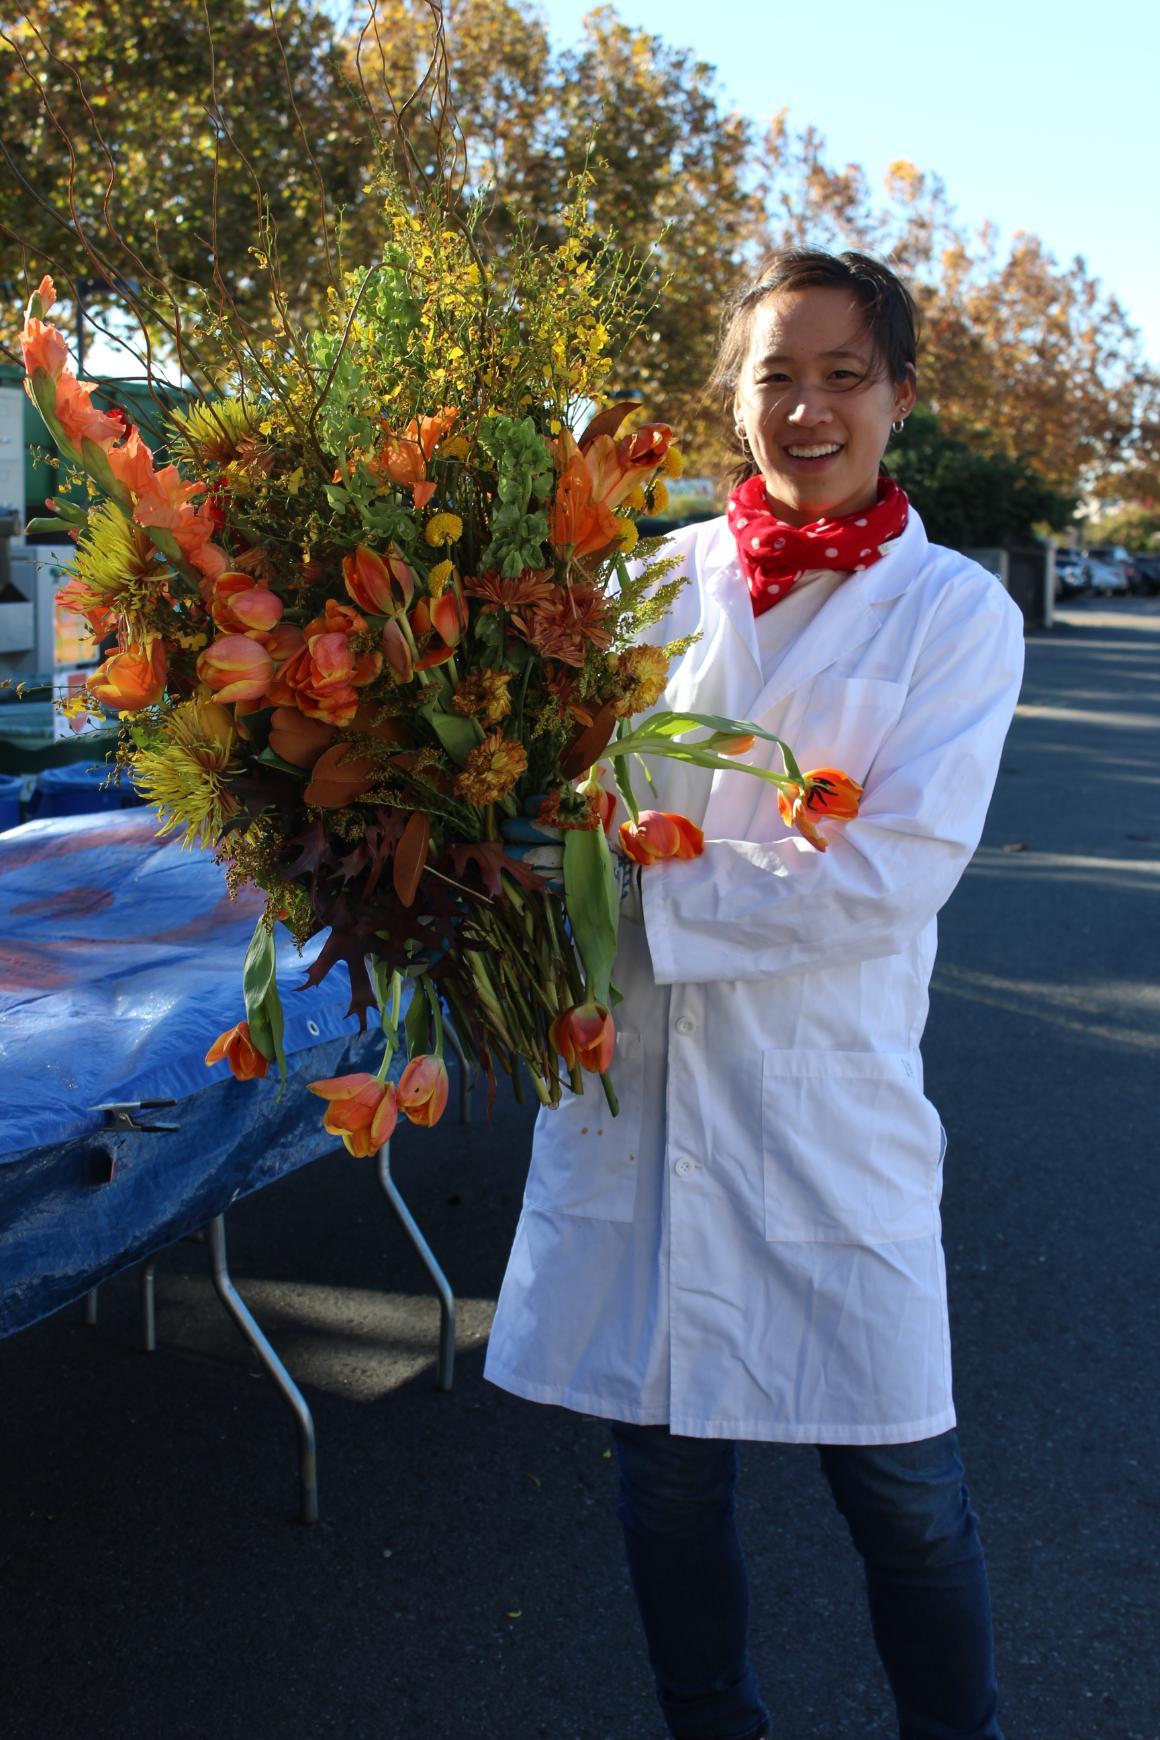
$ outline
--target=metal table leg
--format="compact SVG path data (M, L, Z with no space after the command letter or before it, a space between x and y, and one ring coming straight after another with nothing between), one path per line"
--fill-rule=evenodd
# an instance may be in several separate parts
M157 1259L150 1259L142 1267L139 1278L142 1313L142 1334L143 1350L150 1353L156 1351L155 1298L154 1279Z
M98 1319L99 1287L94 1287L85 1295L84 1306L84 1320L87 1326L96 1326Z
M315 1431L312 1416L304 1398L236 1289L228 1270L224 1216L219 1215L209 1223L209 1236L211 1272L215 1288L245 1337L254 1348L283 1396L295 1414L299 1432L299 1462L301 1493L301 1521L312 1524L318 1520L318 1504Z
M440 1299L441 1315L437 1386L441 1390L452 1389L454 1368L456 1309L454 1295L448 1281L421 1232L390 1174L390 1142L380 1149L378 1156L378 1173L380 1184L433 1280Z

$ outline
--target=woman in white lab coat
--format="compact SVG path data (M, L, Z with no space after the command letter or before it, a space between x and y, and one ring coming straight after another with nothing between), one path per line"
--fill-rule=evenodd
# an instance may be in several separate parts
M670 545L691 578L656 638L700 637L674 664L661 706L749 719L790 742L802 768L838 767L865 786L857 819L822 826L825 851L783 822L765 781L654 761L652 806L686 815L705 830L701 857L650 866L628 891L617 975L616 1120L591 1091L539 1116L523 1207L491 1334L485 1375L514 1394L609 1418L620 1465L619 1514L661 1705L674 1740L757 1740L771 1731L747 1651L748 1584L732 1511L738 1439L812 1443L864 1560L874 1634L894 1692L902 1740L998 1740L987 1576L955 1438L939 1206L945 1133L923 1089L921 1046L938 914L976 848L1022 677L1022 618L996 580L960 554L931 545L903 492L880 472L885 446L915 404L916 311L906 288L876 260L798 251L776 255L730 313L715 377L744 459L726 517L677 533Z

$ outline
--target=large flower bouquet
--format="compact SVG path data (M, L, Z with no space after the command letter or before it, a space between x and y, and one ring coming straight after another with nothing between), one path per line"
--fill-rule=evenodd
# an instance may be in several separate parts
M101 705L120 715L116 758L168 830L216 851L231 890L252 882L269 897L243 966L244 1016L208 1052L245 1079L285 1065L273 932L284 924L300 946L325 931L307 985L344 963L360 1028L377 1008L385 1037L380 1071L312 1084L328 1102L325 1125L358 1154L387 1141L399 1112L433 1124L447 1100L443 1021L488 1077L522 1068L546 1106L596 1071L612 1108L618 885L608 834L619 791L629 815L613 844L643 864L700 851L701 834L686 820L639 811L628 770L633 756L676 753L710 767L739 765L755 728L735 721L656 713L672 653L655 632L678 588L658 544L637 543L636 513L659 509L681 458L665 423L641 423L634 403L604 403L632 267L590 230L582 182L555 247L515 239L498 289L465 225L384 175L385 249L377 266L341 277L312 329L265 342L225 329L230 375L169 419L163 464L123 413L98 411L49 319L55 288L46 277L30 300L23 338L28 387L58 448L65 482L54 510L78 547L64 599L112 649L70 707ZM850 810L858 790L838 775L802 775L786 750L785 773L766 772L791 820ZM563 837L563 884L545 879L504 836L504 822L531 808ZM403 1043L410 1059L396 1084L389 1065Z

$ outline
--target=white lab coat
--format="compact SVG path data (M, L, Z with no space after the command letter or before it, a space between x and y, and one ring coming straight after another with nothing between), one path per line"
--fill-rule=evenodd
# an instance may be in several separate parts
M842 582L763 682L749 597L724 519L680 531L669 544L693 577L653 639L702 636L673 666L661 706L749 719L788 740L802 767L839 766L866 786L858 818L830 826L824 855L781 824L774 787L751 776L656 760L646 806L677 810L705 826L701 858L643 871L644 925L622 924L614 1079L622 1110L612 1119L596 1079L537 1120L530 1173L488 1349L485 1376L529 1399L696 1436L834 1443L906 1442L937 1434L955 1423L939 1211L945 1134L924 1089L920 1051L936 944L936 919L978 843L1023 670L1022 616L995 579L961 554L930 545L916 513L878 563Z

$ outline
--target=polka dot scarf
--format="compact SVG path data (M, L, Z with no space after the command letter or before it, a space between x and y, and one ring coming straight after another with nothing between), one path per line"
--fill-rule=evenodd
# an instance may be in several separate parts
M820 569L860 572L880 559L885 543L899 535L907 523L909 507L907 495L891 478L879 477L877 502L859 514L820 520L796 529L778 518L770 509L763 478L757 473L734 488L728 501L727 519L736 541L740 563L750 591L755 615L760 615L787 596L804 572Z

